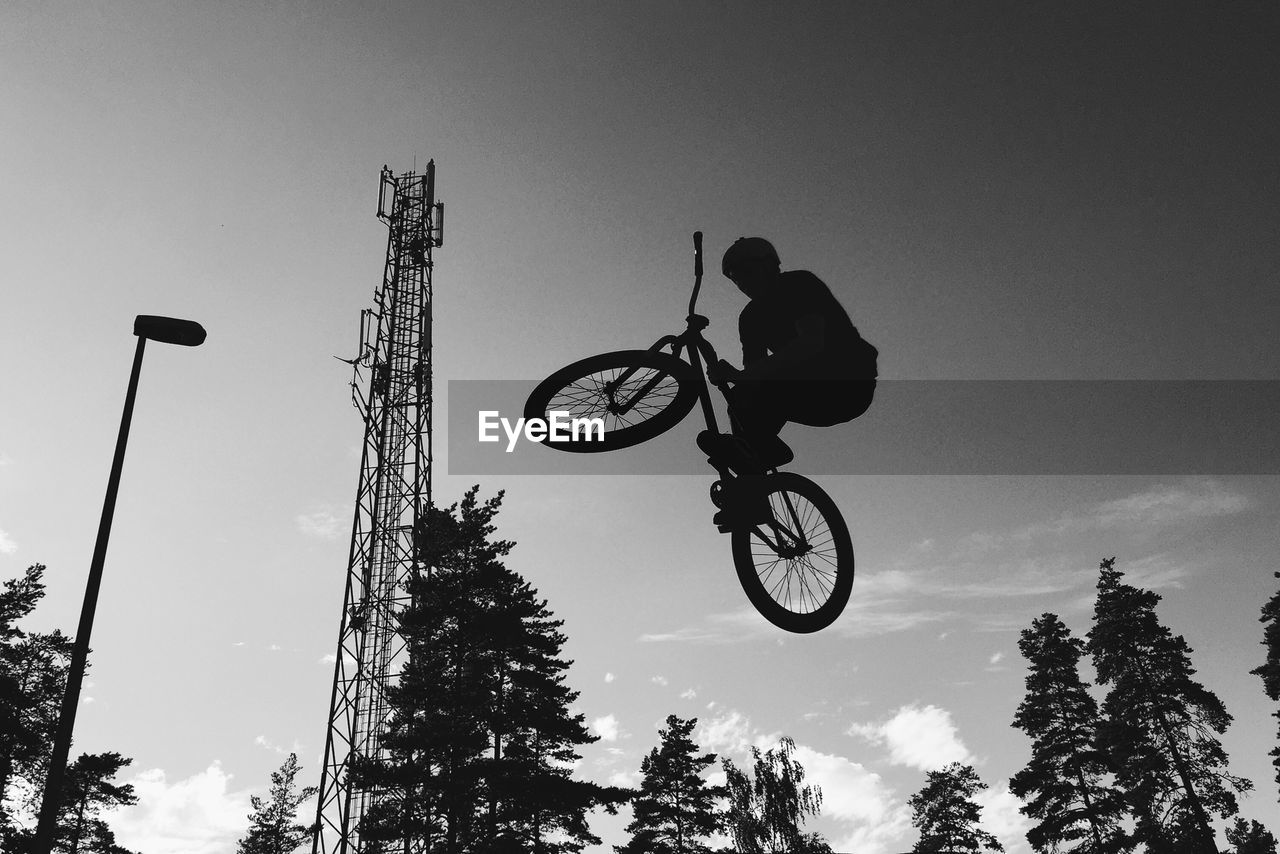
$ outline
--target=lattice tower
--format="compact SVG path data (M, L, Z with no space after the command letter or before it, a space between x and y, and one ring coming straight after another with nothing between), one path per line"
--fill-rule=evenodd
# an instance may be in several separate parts
M353 757L380 757L379 738L388 719L387 688L394 683L407 655L396 628L395 613L408 602L407 584L419 570L414 559L413 534L431 496L431 384L432 250L442 244L443 204L435 201L433 161L422 175L411 172L396 176L386 167L382 169L377 217L389 226L383 281L374 294L374 306L361 312L360 349L353 363L352 400L364 418L364 437L319 794L313 854L363 854L369 849L361 844L357 828L361 816L382 794L351 785L348 773Z

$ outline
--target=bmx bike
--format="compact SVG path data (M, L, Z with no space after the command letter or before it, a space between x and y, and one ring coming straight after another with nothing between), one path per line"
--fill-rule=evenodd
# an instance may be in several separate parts
M761 474L741 474L713 455L709 461L720 477L711 487L711 500L719 509L763 500L769 509L765 521L721 525L718 530L729 533L738 579L752 605L773 625L794 633L811 633L829 626L842 612L850 596L854 575L854 555L849 531L835 501L816 483L797 473L767 469ZM695 232L695 281L684 332L662 337L648 349L615 351L583 359L556 371L535 387L525 406L525 418L549 419L552 412L604 420L604 437L576 436L569 440L543 441L551 447L570 452L603 452L632 446L657 436L676 425L700 402L709 432L718 432L709 383L729 399L728 382L703 375L702 365L713 366L718 362L713 346L701 336L710 321L694 312L702 277L702 232Z

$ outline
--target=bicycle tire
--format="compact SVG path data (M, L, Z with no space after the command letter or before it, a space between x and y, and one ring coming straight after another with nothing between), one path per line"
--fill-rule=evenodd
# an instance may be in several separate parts
M691 365L671 353L647 350L626 350L605 353L577 361L555 372L534 388L525 405L525 417L550 420L552 412L568 413L571 418L601 418L606 422L603 437L599 439L580 437L575 432L570 440L551 441L550 436L542 443L559 450L580 453L611 451L635 445L655 437L674 426L688 414L698 397L697 377ZM643 396L631 402L633 408L621 415L611 411L604 385L633 368L637 373L626 380L621 389L638 392L650 383L655 383Z
M854 577L854 552L848 528L836 504L819 485L801 475L791 472L778 472L765 476L760 486L765 492L776 522L781 516L788 529L799 526L812 549L793 558L780 555L769 540L778 536L774 523L733 530L731 534L732 551L739 580L748 598L759 613L776 626L792 633L812 633L831 625L843 611L850 596Z

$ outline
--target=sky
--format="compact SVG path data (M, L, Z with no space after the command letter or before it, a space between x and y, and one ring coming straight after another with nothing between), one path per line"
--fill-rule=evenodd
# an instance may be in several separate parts
M44 562L48 592L31 628L75 626L128 374L135 314L193 318L210 333L199 349L148 346L76 730L76 749L123 752L142 802L114 819L120 843L148 854L231 854L255 795L291 750L318 783L362 432L347 386L360 318L382 276L386 229L375 217L379 169L407 172L434 158L447 224L436 258L433 343L439 426L447 423L449 380L534 380L579 357L647 344L681 327L690 283L690 233L705 232L709 271L698 307L721 354L734 356L741 295L716 273L719 252L744 233L771 238L787 268L810 269L828 283L879 353L885 380L1277 380L1278 275L1280 14L1268 4L810 3L13 3L0 7L0 360L0 577ZM896 854L915 842L906 804L928 771L953 760L972 762L986 784L984 821L1012 854L1029 851L1008 780L1028 759L1029 742L1009 725L1024 691L1018 632L1045 610L1059 614L1078 636L1088 631L1099 561L1113 555L1130 581L1161 593L1160 618L1191 645L1199 676L1236 718L1224 738L1233 770L1256 784L1241 811L1280 832L1273 771L1274 709L1249 671L1263 660L1258 610L1276 588L1280 494L1275 472L1147 468L1137 473L865 473L795 462L834 496L852 530L858 571L847 612L818 636L783 635L750 611L705 494L713 475L694 457L688 474L453 474L442 451L432 483L438 502L506 490L498 533L519 543L509 558L564 622L577 707L602 740L583 751L582 775L632 783L667 714L698 718L700 743L735 762L789 734L825 800L816 828L841 852ZM852 458L876 453L856 423L829 433L789 426L784 439ZM686 455L699 426L690 419L651 444L651 454ZM592 821L607 846L624 841L624 815Z

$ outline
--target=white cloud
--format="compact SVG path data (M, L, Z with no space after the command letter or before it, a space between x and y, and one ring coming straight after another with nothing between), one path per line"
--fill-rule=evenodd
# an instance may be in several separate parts
M1005 657L1005 653L1002 651L998 651L989 658L988 664L992 666L998 665Z
M605 683L611 683L616 680L616 676L611 672L606 672L604 679Z
M983 828L997 837L1008 851L1016 850L1025 846L1026 832L1032 827L1032 821L1020 812L1022 801L1012 794L1005 781L976 794L974 799L982 808L980 823Z
M610 742L618 740L620 736L619 724L616 716L611 714L600 718L596 718L592 723L591 728L602 740Z
M614 786L625 788L638 788L642 781L643 777L640 771L619 771L610 775L608 779L608 784Z
M323 508L312 513L296 515L295 521L299 530L305 535L327 540L338 540L342 538L348 533L349 519L336 515L331 509Z
M7 532L0 530L0 554L13 554L19 549L16 543Z
M286 748L271 741L265 735L260 735L254 738L254 744L282 756L291 753L298 755L302 755L305 751L300 742L295 739L291 748Z
M681 699L690 700L696 699L698 693L693 689L691 688L686 690L679 695Z
M901 707L891 719L882 724L853 724L847 732L877 744L883 744L888 748L890 762L924 771L936 770L952 762L972 763L974 758L960 740L955 726L948 711L932 705L921 707L909 705Z
M139 801L135 806L122 808L103 816L115 833L119 844L129 849L145 851L149 854L224 854L234 850L236 841L247 829L250 804L248 791L227 791L232 776L224 772L219 762L215 760L208 768L186 779L169 784L163 769L146 770L126 781L134 786Z
M332 653L329 653L322 656L317 663L331 665L336 663L336 654Z
M665 677L660 675L656 675L650 679L653 684L665 687L669 684L669 680Z
M1216 481L1208 480L1188 486L1157 486L1147 491L1103 503L1093 508L1090 519L1101 527L1168 525L1233 514L1245 509L1250 505L1244 495L1228 492Z
M729 753L742 754L747 752L752 743L752 728L749 720L735 709L711 719L700 721L694 734L697 743L705 749L719 753Z

